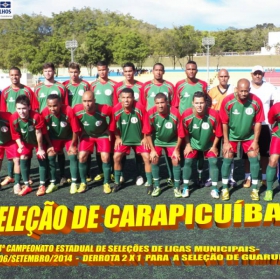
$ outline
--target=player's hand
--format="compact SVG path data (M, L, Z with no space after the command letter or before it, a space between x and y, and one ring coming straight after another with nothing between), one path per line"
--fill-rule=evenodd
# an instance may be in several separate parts
M122 142L121 138L117 138L116 137L115 142L115 143L114 147L117 151L122 144Z
M77 147L75 146L70 145L68 152L69 154L73 155L77 155Z
M250 151L254 151L257 155L259 152L259 147L258 142L253 141L249 148L248 147L248 152Z
M209 152L213 152L217 157L218 155L218 148L212 146L209 151Z
M150 149L150 147L147 140L144 138L143 138L141 142L141 146L142 144L146 150Z
M233 150L231 145L228 141L228 143L224 143L223 146L223 155L229 154L229 153L233 152Z
M159 157L156 151L154 150L155 151L151 151L150 154L150 158L151 162L156 162L158 157Z
M20 155L22 153L24 146L20 146L22 147L18 147L17 151Z
M180 159L180 154L179 150L175 149L172 154L171 158L176 159L179 161Z
M55 151L53 146L49 147L47 150L47 154L52 153L56 154L55 153Z
M191 153L193 152L193 150L191 146L192 145L186 145L185 149L184 150L184 155L187 156Z
M37 153L35 154L38 156L40 157L38 158L45 159L46 155L45 151L42 149L38 149Z

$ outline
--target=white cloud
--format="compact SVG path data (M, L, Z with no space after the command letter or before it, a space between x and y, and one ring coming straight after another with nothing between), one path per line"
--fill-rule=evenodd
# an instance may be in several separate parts
M269 23L273 23L277 26L280 25L279 10L279 3L275 0L226 0L201 0L191 1L183 0L179 1L171 0L144 0L140 1L122 0L113 1L105 0L100 1L94 0L84 0L79 2L75 0L59 1L52 0L46 1L40 1L30 0L20 1L14 0L14 14L20 14L25 13L30 14L33 12L38 14L41 13L50 17L52 13L59 13L59 12L73 9L74 7L78 8L89 7L103 10L117 11L124 14L128 13L137 19L140 19L146 22L157 25L159 27L171 27L174 25L193 25L196 29L205 30L220 30L232 26L238 28L247 28L255 26L256 24Z

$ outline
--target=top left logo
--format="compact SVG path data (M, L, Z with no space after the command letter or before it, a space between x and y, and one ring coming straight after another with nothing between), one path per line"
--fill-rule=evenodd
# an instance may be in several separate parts
M13 14L12 9L13 5L12 1L0 1L0 19L11 19L13 18Z

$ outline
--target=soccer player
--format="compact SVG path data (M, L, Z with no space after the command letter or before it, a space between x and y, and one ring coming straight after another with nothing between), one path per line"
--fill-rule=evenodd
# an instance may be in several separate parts
M78 63L72 62L69 64L68 71L70 78L71 79L64 82L63 81L63 85L67 88L68 92L68 98L69 106L73 107L77 104L81 104L82 102L82 97L84 92L90 90L90 84L86 81L81 79L80 76L80 66Z
M219 171L217 165L218 146L219 139L222 135L222 131L221 124L218 112L212 109L207 107L207 104L209 96L203 92L199 91L194 93L193 98L193 107L185 110L182 116L182 124L181 128L185 134L185 141L186 143L184 151L185 158L185 162L183 170L183 177L184 187L182 193L182 197L189 197L189 181L191 177L192 169L192 163L194 158L197 158L198 152L203 152L205 158L207 158L209 163L209 171L212 182L212 187L211 196L216 199L219 198L219 193L217 186Z
M250 93L250 82L246 79L240 79L237 84L236 93L229 95L223 100L220 111L220 116L222 121L224 142L223 147L223 156L224 158L222 168L222 182L223 186L221 200L229 200L228 181L228 177L233 156L237 151L237 144L240 142L245 153L247 153L250 163L250 169L252 176L252 185L253 189L250 196L252 200L259 200L258 185L258 175L260 166L258 158L259 146L258 142L261 129L261 123L265 120L262 102L256 95Z
M41 114L45 120L48 130L48 134L46 134L49 146L47 151L49 164L50 174L50 184L46 190L46 193L50 193L58 189L58 186L56 180L56 155L63 153L63 149L65 146L70 162L71 183L70 190L71 195L77 193L77 185L78 169L77 154L78 134L81 130L77 119L73 112L72 108L66 105L62 105L60 97L56 94L50 94L47 98L47 107L43 110Z
M146 175L148 183L146 187L150 187L152 184L151 163L150 165L148 144L145 135L150 133L148 122L147 113L144 107L138 102L134 101L134 91L129 88L124 88L121 93L121 98L122 102L115 106L113 110L112 119L110 126L110 131L115 133L116 140L115 141L114 159L115 183L112 191L117 192L121 188L120 181L122 166L121 161L123 156L130 153L130 149L133 148L135 152L141 154L144 162ZM141 171L142 170L138 170L138 177Z
M179 162L180 157L180 153L179 149L183 138L184 138L184 133L180 133L178 130L180 123L181 118L178 109L169 105L167 99L166 95L162 93L158 93L154 98L155 102L155 106L148 111L149 123L151 127L152 131L152 137L149 135L147 135L147 139L151 150L150 154L150 158L152 165L152 172L154 183L154 189L149 188L148 190L151 195L155 197L159 195L161 191L159 177L159 157L161 156L162 150L165 150L166 154L171 158L173 167L174 181L174 193L175 197L181 197L181 193L179 189L180 185L180 178L181 168Z
M45 149L43 145L43 134L46 134L47 132L44 122L44 120L40 114L36 112L31 110L29 98L25 95L19 95L16 100L16 112L11 116L10 121L10 127L11 131L12 139L16 141L18 147L17 151L20 156L20 165L21 173L24 183L24 185L18 195L23 196L33 191L29 184L29 161L28 159L32 157L33 148L36 148L36 152L39 164L40 185L37 191L37 196L41 196L45 194L45 180L46 166L45 155L46 157Z
M103 186L103 191L107 194L111 192L110 183L109 185L111 164L110 161L110 149L111 151L110 135L108 128L111 117L112 107L105 104L99 104L95 102L94 94L90 91L86 91L83 95L82 100L82 104L78 104L73 108L74 112L77 117L82 128L82 132L80 137L79 152L79 170L81 179L81 183L77 192L82 193L87 190L86 174L87 172L87 158L93 151L94 147L96 147L96 152L101 154L102 165L104 177Z

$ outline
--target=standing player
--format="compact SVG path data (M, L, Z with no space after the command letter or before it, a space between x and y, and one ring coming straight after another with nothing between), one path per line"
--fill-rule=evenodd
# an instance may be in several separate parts
M112 120L110 126L110 131L115 133L116 140L115 141L114 160L115 180L115 184L112 191L115 192L120 189L120 179L122 167L121 161L124 155L130 153L130 149L133 148L136 153L140 153L144 162L146 175L148 183L147 187L152 186L152 181L151 166L149 158L149 153L148 144L145 135L150 133L150 129L148 123L147 113L144 107L138 102L134 101L134 93L132 89L128 88L124 88L121 93L121 98L122 102L116 105L113 110ZM138 170L139 175L142 170Z
M223 187L221 200L229 200L228 182L228 178L230 170L230 166L234 155L237 151L237 144L240 142L245 153L247 153L250 163L250 168L252 176L252 183L253 189L251 193L251 200L259 200L258 187L259 160L258 159L259 146L258 142L261 129L261 123L265 120L262 102L259 98L250 92L250 82L246 79L240 79L237 84L236 93L228 95L223 101L221 106L220 115L223 126L223 134L224 138L223 151L222 180Z
M169 106L166 95L162 93L158 93L155 97L155 106L148 111L149 123L152 129L152 137L149 135L147 135L147 139L151 148L150 159L152 163L152 172L154 183L154 188L151 194L153 196L158 196L161 191L160 187L159 174L159 158L161 155L163 148L166 153L171 159L173 167L174 181L174 193L175 197L181 197L181 193L179 189L180 183L180 178L181 168L179 163L180 155L180 146L185 133L181 133L178 130L181 118L178 109L174 107ZM151 193L151 188L147 190Z
M29 98L25 95L19 95L16 100L16 112L11 116L10 121L10 127L11 131L12 139L16 141L18 148L17 150L20 155L20 165L21 173L24 183L24 185L18 195L23 196L31 192L33 190L29 185L29 178L30 172L28 159L32 157L33 148L36 148L36 152L39 164L40 185L37 191L37 196L41 196L45 194L45 179L46 171L45 150L43 146L43 134L46 134L47 132L44 122L44 120L40 114L36 112L31 110L30 106L30 102Z
M104 176L103 187L103 191L107 194L111 192L111 189L109 184L111 164L110 161L110 150L111 148L110 137L108 129L112 111L111 107L105 104L99 104L95 102L94 94L90 91L86 91L83 95L82 100L82 104L78 104L73 108L74 112L77 117L82 128L82 132L80 137L79 152L79 169L81 180L80 188L76 191L81 194L87 190L86 174L87 172L87 157L93 152L95 146L97 152L101 154L102 168Z
M209 172L212 179L212 187L211 196L214 198L219 198L219 194L217 186L219 171L217 165L217 160L218 150L217 146L219 142L219 138L222 137L222 130L218 112L212 109L207 107L208 95L200 91L193 94L193 108L190 108L184 111L182 115L182 125L181 129L183 129L186 136L185 138L186 144L184 151L185 159L185 164L183 170L183 176L184 186L182 194L182 197L189 197L189 181L191 177L192 169L192 163L194 158L197 158L198 152L203 152L204 156L208 159L209 165Z
M70 162L71 183L70 190L71 195L77 193L77 185L76 183L78 175L77 150L78 134L81 130L77 119L73 112L72 108L66 105L62 105L60 97L56 94L50 94L47 98L47 107L43 110L41 114L45 120L47 125L48 133L46 137L49 143L48 156L49 165L50 173L50 184L46 190L46 193L50 193L58 189L58 185L56 183L56 157L57 153L63 153L63 149L65 146Z

